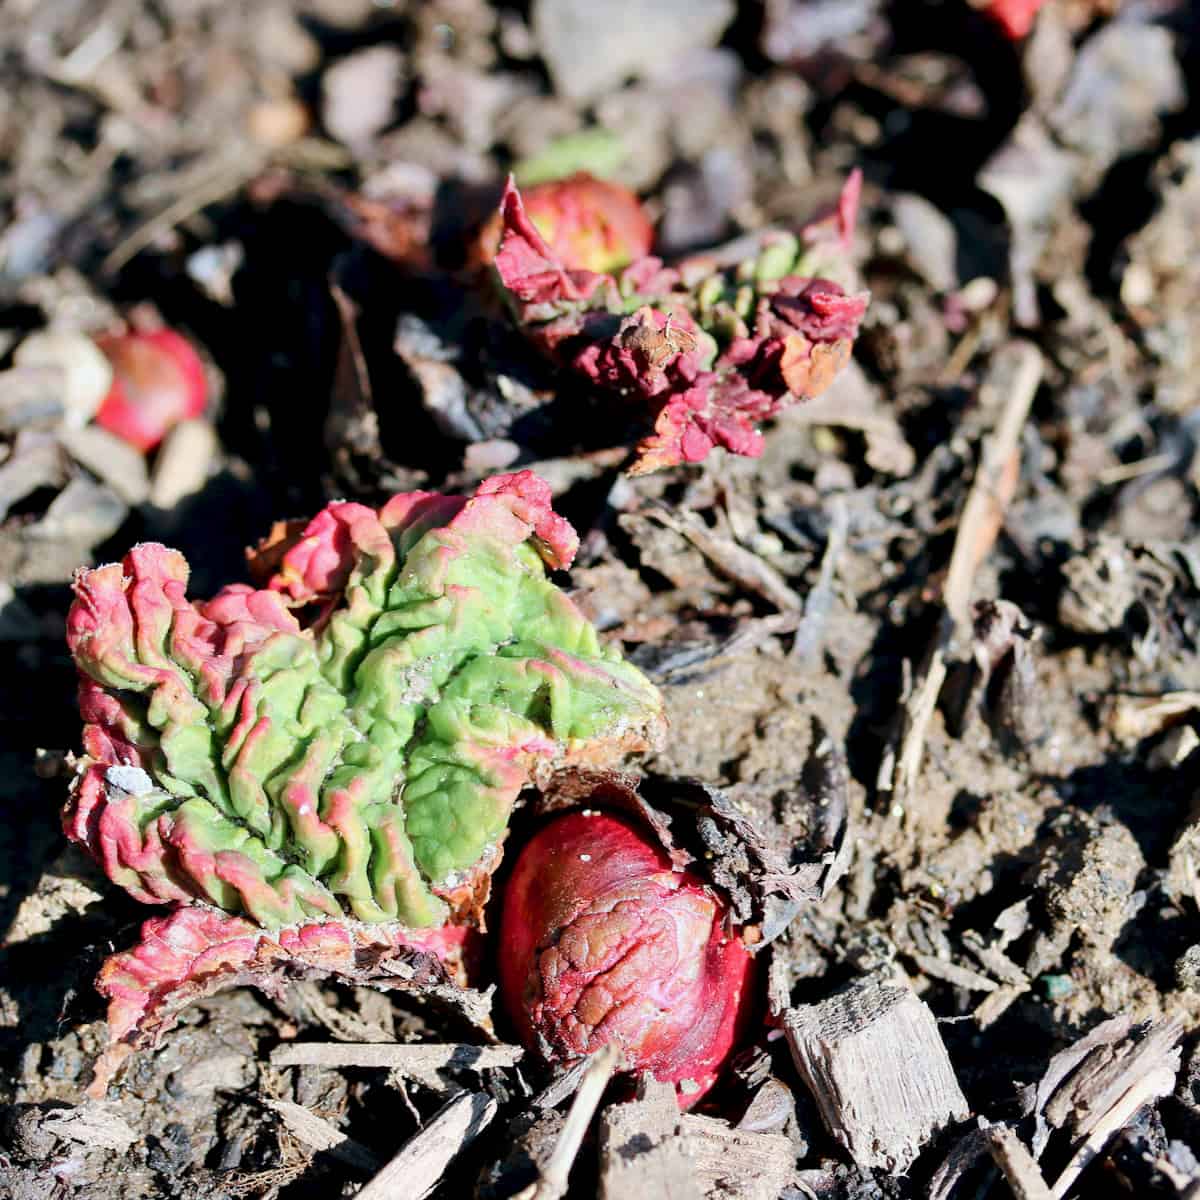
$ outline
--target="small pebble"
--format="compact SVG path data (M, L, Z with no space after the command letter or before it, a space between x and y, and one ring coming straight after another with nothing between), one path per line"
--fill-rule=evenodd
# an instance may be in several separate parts
M260 145L273 149L289 145L297 141L308 132L310 121L308 109L298 100L292 97L260 101L250 109L246 118L247 131L252 139Z
M173 508L183 499L199 491L208 479L212 462L217 452L217 436L211 424L204 419L194 419L181 422L168 434L158 454L150 488L150 503L164 510Z
M356 52L337 62L325 71L322 80L322 119L330 136L348 146L360 146L368 143L392 122L404 75L405 59L397 46L377 45Z
M1175 973L1177 982L1180 988L1192 992L1200 992L1200 943L1190 947L1177 961L1175 965Z
M64 373L62 398L65 410L64 421L69 427L81 428L93 418L107 395L112 383L113 371L107 359L91 338L81 332L49 329L26 337L14 352L14 362L20 366L51 366L60 368Z
M85 428L64 430L59 438L72 458L107 485L129 505L136 506L146 501L150 488L149 477L144 455L121 438L102 428L92 425Z

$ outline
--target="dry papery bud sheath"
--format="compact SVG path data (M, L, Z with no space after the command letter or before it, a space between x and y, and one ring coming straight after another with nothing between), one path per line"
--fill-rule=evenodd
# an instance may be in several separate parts
M498 956L501 992L522 1041L552 1061L568 1062L615 1041L622 1049L627 1070L652 1072L660 1080L675 1083L681 1105L688 1108L712 1087L752 1009L752 959L717 893L692 873L674 868L662 847L625 817L592 808L557 816L536 833L520 853L504 896Z
M110 333L95 339L114 370L112 384L95 417L96 423L146 453L156 448L175 424L204 415L208 399L208 383L203 362L194 346L182 335L168 328Z
M528 189L523 197L526 214L555 255L568 267L596 272L614 272L649 254L653 243L653 227L636 195L621 185L579 173L564 179L538 184ZM499 211L483 228L479 241L479 255L487 264L494 261L504 230L504 217Z
M361 942L363 926L380 928L371 939L440 952L428 930L474 920L489 888L513 803L537 764L604 764L656 742L663 726L661 698L651 683L609 647L546 572L570 564L578 543L573 528L551 509L549 486L529 471L489 479L467 497L421 492L399 494L378 510L354 503L333 503L273 551L274 572L261 589L233 583L205 602L187 598L188 566L181 554L157 544L136 546L120 563L78 573L67 638L79 672L85 748L64 814L65 832L88 849L112 881L145 903L199 904L238 923L220 928L188 917L167 973L175 977L218 944L243 957L252 931L269 932L282 955L341 924ZM151 986L154 953L116 972L130 987Z

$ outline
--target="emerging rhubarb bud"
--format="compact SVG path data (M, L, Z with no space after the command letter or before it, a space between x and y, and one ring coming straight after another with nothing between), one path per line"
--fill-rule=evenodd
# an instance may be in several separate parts
M621 817L586 808L555 818L534 836L519 857L504 897L499 960L501 990L523 1042L555 1061L570 1061L613 1041L621 1045L628 1070L650 1070L659 1080L677 1083L681 1105L688 1106L712 1086L751 1008L751 958L739 935L729 928L724 904L695 875L673 868L665 852Z
M703 459L717 445L737 454L756 456L763 450L759 424L793 402L820 394L846 363L867 305L866 293L849 294L827 275L849 274L848 259L862 177L851 175L832 217L808 225L798 236L777 230L667 268L655 257L643 257L614 276L572 263L542 236L511 180L502 203L503 235L494 263L523 331L544 353L603 388L647 406L655 429L640 443L632 474Z
M278 569L263 590L231 584L206 603L186 598L188 567L181 554L157 544L136 546L121 563L78 573L67 638L79 671L85 750L65 813L66 833L89 849L112 880L146 903L204 901L270 929L315 919L436 927L485 896L514 800L537 763L603 763L653 742L662 727L662 698L642 674L600 643L594 628L546 575L545 565L568 566L578 544L573 529L551 509L549 486L528 471L487 480L468 498L419 492L396 495L379 511L354 503L331 503L280 553Z
M531 186L523 197L526 213L552 252L568 267L597 272L615 272L650 253L654 230L636 195L622 186L581 172L564 179ZM505 228L502 214L498 212L485 226L480 236L480 253L485 262L493 262Z
M999 25L1009 39L1015 41L1022 39L1031 32L1037 13L1045 0L991 0L983 6L989 18Z
M95 418L98 424L145 452L154 449L174 426L184 420L201 416L207 405L208 386L203 362L194 347L180 334L166 328L146 331L135 330L101 336L96 342L113 368L112 384Z

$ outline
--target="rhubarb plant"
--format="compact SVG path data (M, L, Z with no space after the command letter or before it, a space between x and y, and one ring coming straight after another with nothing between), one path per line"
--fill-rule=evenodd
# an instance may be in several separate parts
M699 462L717 445L739 455L757 456L762 450L761 424L788 405L822 393L848 361L867 303L866 293L849 292L830 275L849 277L849 256L862 180L856 171L847 182L834 214L794 234L777 230L668 267L655 257L643 257L612 275L566 261L543 236L511 179L501 205L503 232L494 265L517 322L534 344L561 366L646 409L653 431L640 442L631 472L637 474L684 462Z
M511 1017L524 1043L554 1061L570 1062L614 1041L621 1049L627 1070L651 1070L659 1080L675 1083L682 1106L693 1104L713 1085L753 1007L751 956L733 926L725 902L695 875L674 865L664 849L625 817L595 809L580 809L553 819L533 837L520 854L505 894L501 928L500 985Z
M662 727L662 702L654 686L610 648L545 570L569 566L578 545L574 529L551 509L549 487L529 471L486 480L469 498L419 492L396 495L378 511L355 503L333 503L275 551L277 567L262 589L234 583L206 602L187 598L188 566L181 554L160 545L137 545L122 562L78 573L67 636L78 670L85 748L63 817L67 834L90 850L111 880L145 903L204 903L240 922L221 931L172 925L190 947L200 933L206 949L234 945L246 930L354 922L419 932L466 919L486 895L513 803L537 766L604 762L653 744ZM160 957L150 952L112 967L108 980L142 979ZM174 959L164 986L181 973Z

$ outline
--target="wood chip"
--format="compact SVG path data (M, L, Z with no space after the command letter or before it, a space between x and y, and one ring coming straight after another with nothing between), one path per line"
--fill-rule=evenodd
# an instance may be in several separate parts
M682 1119L680 1135L684 1145L685 1154L705 1196L717 1200L775 1200L786 1187L792 1175L796 1154L791 1140L782 1133L733 1130L725 1121L699 1115L687 1114Z
M987 1145L994 1161L1003 1174L1017 1200L1053 1200L1053 1195L1031 1153L1009 1126L997 1125L986 1130Z
M1054 1058L1037 1092L1037 1112L1051 1127L1067 1129L1074 1140L1071 1158L1052 1186L1054 1197L1062 1197L1069 1191L1084 1168L1103 1151L1108 1142L1129 1123L1141 1107L1173 1092L1180 1065L1179 1040L1183 1031L1179 1020L1165 1020L1135 1029L1126 1015L1103 1022L1077 1044ZM1034 1145L1039 1152L1048 1139L1043 1124Z
M367 1174L377 1171L382 1163L373 1152L303 1106L289 1101L277 1100L265 1100L265 1105L279 1115L289 1130L301 1141L315 1150L329 1153L343 1162Z
M147 499L151 487L145 457L141 452L122 439L95 424L79 429L65 429L60 432L60 440L73 459L106 484L127 504L139 505Z
M985 1118L977 1118L977 1127L967 1131L952 1142L945 1157L930 1177L925 1200L950 1200L955 1194L961 1180L981 1162L989 1153L990 1148L987 1135L989 1126ZM983 1195L990 1184L990 1178L976 1194Z
M425 1075L433 1071L448 1068L479 1071L512 1066L523 1056L523 1050L516 1046L478 1046L467 1044L386 1044L370 1042L366 1043L291 1043L279 1046L270 1054L273 1067L312 1065L332 1068L353 1067L391 1069L401 1074Z
M1063 1200L1075 1187L1083 1170L1104 1153L1111 1140L1149 1103L1172 1094L1179 1069L1182 1024L1174 1019L1136 1025L1130 1016L1122 1015L1106 1021L1052 1057L1041 1080L1020 1090L1020 1108L1024 1118L1035 1118L1031 1143L1028 1147L1010 1124L989 1125L980 1118L979 1127L958 1140L931 1178L929 1190L930 1200L949 1200L961 1179L986 1152L990 1154L1017 1200ZM1038 1163L1055 1136L1065 1139L1070 1154L1054 1182L1048 1184ZM1058 1150L1046 1157L1061 1163Z
M581 1059L565 1069L560 1069L548 1085L531 1100L531 1106L546 1110L555 1108L576 1093L589 1066L589 1060Z
M784 1015L785 1028L795 1064L816 1101L827 1130L858 1166L903 1174L916 1158L925 1144L950 1123L965 1119L969 1111L931 1011L910 989L867 977L820 1003L787 1010Z
M719 1200L775 1200L791 1180L796 1155L790 1139L784 1134L736 1130L723 1120L680 1112L674 1087L645 1075L640 1080L636 1097L632 1102L610 1105L602 1114L600 1128L601 1200L621 1200L633 1196L692 1199L701 1196Z
M69 1108L50 1110L40 1122L40 1128L59 1137L90 1146L123 1152L139 1141L140 1137L123 1118L102 1103L92 1101Z
M198 418L180 422L167 435L157 455L149 495L150 503L163 510L173 509L184 499L201 491L207 481L220 447L216 430L208 420Z
M986 1029L997 1022L1019 998L1028 991L1028 986L1005 985L989 995L978 1005L973 1014L976 1023L981 1030Z
M849 512L842 496L834 496L830 502L830 518L828 535L817 578L806 597L803 617L798 626L791 651L793 661L812 666L819 658L823 647L825 631L829 617L836 605L835 580L840 559L845 550L849 531Z
M437 1186L450 1162L492 1121L497 1111L496 1101L484 1093L462 1092L451 1100L357 1193L356 1200L421 1200Z
M968 968L930 954L914 953L910 956L924 974L970 991L995 992L1000 986L996 981Z
M785 421L791 426L824 426L855 430L863 434L866 441L866 461L874 470L901 477L911 474L916 462L916 453L906 439L892 408L869 381L861 368L852 359L825 393L787 411Z
M644 1075L639 1082L637 1097L633 1102L608 1106L602 1115L600 1129L601 1176L599 1194L602 1200L623 1200L635 1196L660 1198L664 1200L692 1200L700 1194L700 1187L683 1139L679 1135L681 1119L674 1086Z
M1105 723L1115 737L1128 745L1132 745L1159 732L1168 725L1200 708L1200 691L1174 691L1152 696L1143 696L1120 694L1112 698L1105 713Z

